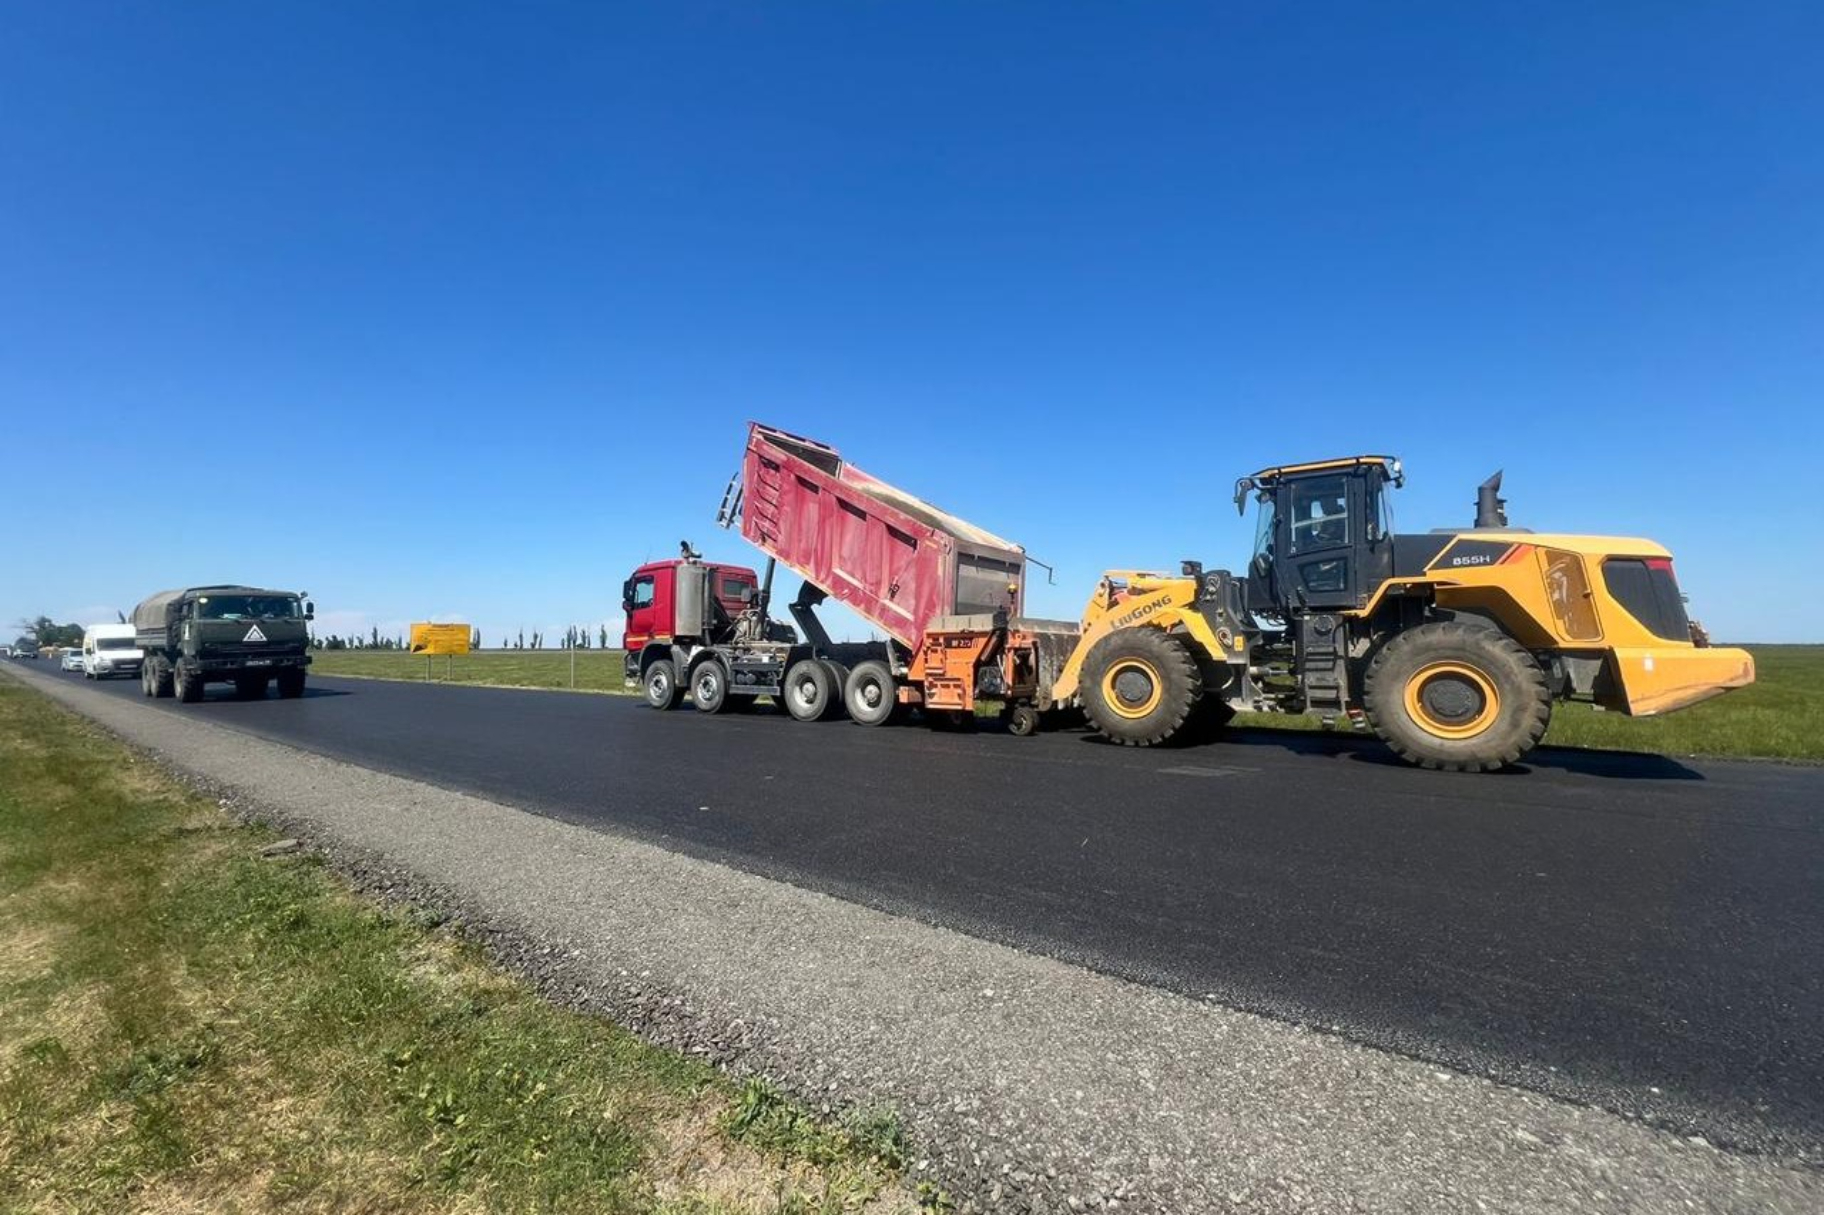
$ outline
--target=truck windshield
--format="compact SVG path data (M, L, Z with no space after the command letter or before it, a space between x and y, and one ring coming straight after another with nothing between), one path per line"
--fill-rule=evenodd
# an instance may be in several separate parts
M302 615L298 598L282 596L229 596L211 596L199 602L198 614L201 618L227 620L292 618Z
M99 650L128 650L136 648L135 639L130 637L102 637L95 640L95 648Z

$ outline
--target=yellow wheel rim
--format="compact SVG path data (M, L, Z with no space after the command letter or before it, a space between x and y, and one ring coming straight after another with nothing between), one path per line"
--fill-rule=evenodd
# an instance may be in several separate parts
M1124 719L1137 720L1144 718L1157 708L1163 697L1163 682L1158 672L1150 663L1138 658L1121 658L1110 664L1101 681L1102 699L1111 711Z
M1430 734L1447 739L1466 739L1482 733L1494 723L1500 712L1500 696L1493 683L1483 672L1468 664L1447 661L1428 664L1415 673L1406 683L1404 701L1411 719Z

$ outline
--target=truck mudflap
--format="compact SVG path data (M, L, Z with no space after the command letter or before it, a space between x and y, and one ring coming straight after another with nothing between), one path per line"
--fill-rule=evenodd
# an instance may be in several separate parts
M1754 682L1755 666L1752 655L1744 649L1683 646L1617 647L1610 653L1617 694L1598 700L1607 707L1638 717L1653 716L1677 710Z

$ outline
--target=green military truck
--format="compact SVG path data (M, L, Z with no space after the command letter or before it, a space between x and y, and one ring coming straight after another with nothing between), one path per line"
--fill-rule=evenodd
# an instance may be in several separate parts
M232 683L242 699L264 698L269 682L276 682L281 698L298 698L304 693L309 656L307 621L314 619L314 607L303 593L238 586L206 586L157 593L135 607L132 618L137 646L143 651L142 688L147 697L175 697L182 703L200 702L208 682Z

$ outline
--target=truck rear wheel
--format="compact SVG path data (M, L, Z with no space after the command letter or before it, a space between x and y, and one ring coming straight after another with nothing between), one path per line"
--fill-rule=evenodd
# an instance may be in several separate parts
M1145 626L1116 629L1096 643L1085 660L1081 682L1081 697L1088 720L1101 734L1122 745L1151 746L1171 740L1180 730L1202 696L1202 677L1195 661L1182 643L1157 629Z
M157 698L171 698L174 694L174 674L169 663L161 659L154 663L153 678L153 695Z
M722 713L731 707L727 671L717 659L710 658L698 663L691 673L690 694L694 707L700 712L712 714Z
M297 699L303 696L306 687L307 675L303 669L281 671L276 678L278 693L281 699Z
M199 673L189 673L180 665L176 670L174 676L174 686L175 694L180 703L196 703L203 700L206 685Z
M1550 723L1551 699L1545 675L1531 654L1498 629L1442 620L1410 629L1388 640L1369 665L1364 684L1364 702L1369 720L1382 739L1403 759L1426 768L1459 771L1492 771L1513 763L1537 745Z
M642 677L642 684L645 701L652 708L663 711L675 709L681 701L684 691L678 686L674 664L670 659L660 659L650 663Z
M860 724L872 726L888 724L898 715L897 683L887 663L876 660L867 660L855 666L849 674L844 687L844 702L851 719Z
M783 694L783 700L789 714L796 720L808 722L820 720L829 715L834 705L840 698L831 665L813 658L799 660L786 673Z
M149 698L155 696L156 692L153 673L154 667L152 660L148 659L141 663L141 674L142 695Z

